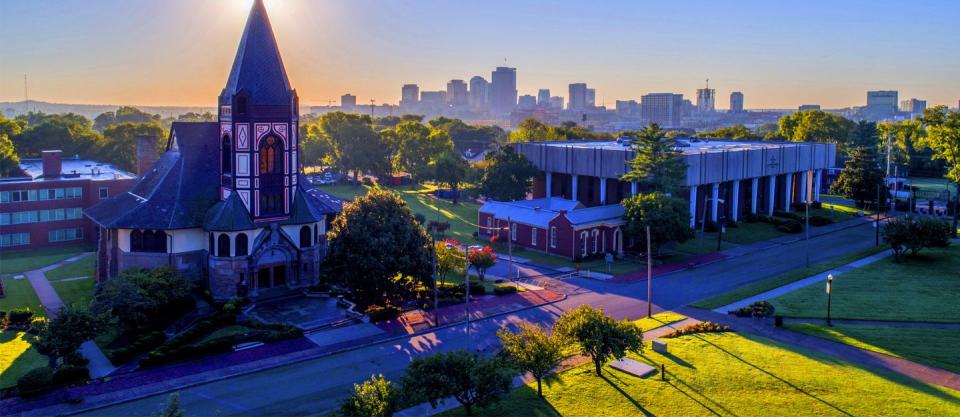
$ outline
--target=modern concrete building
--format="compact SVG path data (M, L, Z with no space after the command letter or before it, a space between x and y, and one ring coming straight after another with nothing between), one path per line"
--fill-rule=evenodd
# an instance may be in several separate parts
M541 107L550 107L550 97L551 97L549 89L539 89L537 97L537 105Z
M484 110L488 109L489 103L489 99L488 95L489 91L489 84L482 76L474 76L469 81L469 100L471 108L475 110Z
M352 112L356 110L357 100L356 96L349 94L345 94L341 96L340 103L341 109L346 112Z
M701 113L709 113L715 111L715 89L705 88L697 90L697 111Z
M900 107L900 111L911 114L911 116L922 115L923 111L927 108L927 103L925 100L921 100L914 98L909 99L901 101Z
M497 114L507 114L514 110L517 104L517 83L516 68L504 67L498 67L491 73L491 83L489 93L491 111Z
M518 108L522 110L529 110L533 109L537 107L537 97L530 95L523 95L518 98Z
M873 120L880 120L894 116L897 112L899 103L898 96L898 92L893 90L884 90L880 91L867 91L867 103L863 110L863 117Z
M467 84L462 80L455 79L447 82L446 98L447 102L452 106L456 108L462 108L467 106L468 102L468 93Z
M641 114L644 119L651 123L656 123L661 126L669 128L680 127L683 104L684 100L682 94L664 93L654 93L641 96Z
M744 110L744 96L742 92L732 92L730 96L730 113L742 113Z
M406 84L402 86L401 93L401 99L399 103L400 111L403 113L415 113L418 109L420 92L418 84Z
M573 111L581 111L587 109L587 87L585 83L574 83L569 85L568 90L568 100L567 109Z

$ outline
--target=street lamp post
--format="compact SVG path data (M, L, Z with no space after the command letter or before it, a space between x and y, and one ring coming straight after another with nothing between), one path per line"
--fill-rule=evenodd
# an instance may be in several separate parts
M438 297L438 255L436 251L436 238L435 233L431 235L432 237L432 243L434 250L433 264L434 286L434 327L439 327L439 320Z
M468 344L470 339L470 309L469 305L470 299L470 285L469 268L470 264L469 259L469 249L468 245L464 244L465 266L465 302L466 324L466 333L468 340Z
M828 326L832 326L831 315L831 302L832 288L833 274L828 274L826 286L827 300L827 313L826 320Z
M651 237L651 233L650 226L648 225L646 226L647 252L647 299L648 309L647 307L648 318L652 316L652 256Z

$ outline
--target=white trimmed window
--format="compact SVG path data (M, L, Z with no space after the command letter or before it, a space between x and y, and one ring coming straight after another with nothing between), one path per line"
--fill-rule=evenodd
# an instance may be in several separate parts
M102 199L107 199L109 196L109 192L107 187L100 187L99 190L99 198Z
M549 235L550 244L551 248L556 248L557 244L557 228L555 227L550 227Z
M10 247L15 246L30 245L30 234L26 232L22 233L18 233L6 234L0 235L0 247Z
M510 226L510 232L512 242L517 240L517 224L515 223L511 223Z
M588 252L588 248L587 244L589 235L587 231L583 231L580 235L581 245L581 256L586 256Z
M593 243L593 252L591 252L595 254L598 252L599 246L599 230L595 229L592 231Z
M536 246L537 244L537 238L538 230L536 227L532 227L531 230L531 245Z

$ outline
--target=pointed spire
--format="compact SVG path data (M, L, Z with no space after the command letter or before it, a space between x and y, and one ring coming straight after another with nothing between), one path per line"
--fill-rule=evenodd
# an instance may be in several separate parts
M263 105L287 105L291 103L292 93L273 31L264 5L262 0L256 0L250 12L224 92L222 99L228 100L242 89L250 95L252 103Z

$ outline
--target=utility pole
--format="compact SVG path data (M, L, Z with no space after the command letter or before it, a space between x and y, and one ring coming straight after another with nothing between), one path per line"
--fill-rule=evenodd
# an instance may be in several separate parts
M880 217L880 186L878 183L877 187L876 200L876 209L874 225L875 229L875 246L880 246L880 223L879 225Z
M465 266L465 275L464 279L465 285L465 302L466 324L466 332L468 340L468 345L470 345L470 309L469 305L470 299L470 285L469 268L470 264L468 251L469 251L468 245L464 244Z
M437 248L436 241L436 230L434 229L432 236L432 242L434 250L433 263L434 287L434 328L439 327L438 288L438 255L436 249Z
M374 117L374 112L375 108L374 105L375 101L376 100L372 99L370 101L370 113L371 117Z
M651 237L651 233L650 226L646 225L647 253L647 296L648 306L647 310L648 318L652 316L652 256Z

